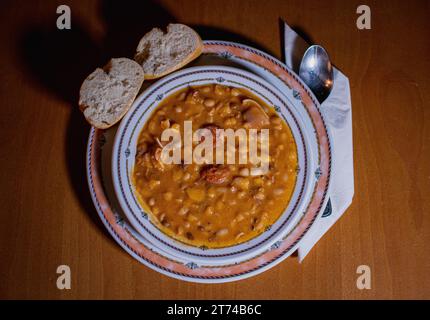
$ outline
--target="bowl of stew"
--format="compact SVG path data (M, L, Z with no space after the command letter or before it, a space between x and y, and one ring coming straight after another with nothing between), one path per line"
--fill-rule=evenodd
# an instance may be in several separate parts
M215 262L232 263L258 255L267 250L288 233L301 216L310 197L312 164L314 155L307 141L308 132L299 114L279 91L268 82L249 72L231 67L217 66L205 66L184 69L159 80L140 95L118 128L113 149L112 174L118 200L128 219L135 229L159 248L174 255L179 255L199 264Z

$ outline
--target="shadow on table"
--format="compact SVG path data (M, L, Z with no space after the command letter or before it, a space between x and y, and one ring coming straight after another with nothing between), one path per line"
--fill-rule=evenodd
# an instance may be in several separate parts
M34 25L29 27L27 32L22 37L19 48L21 57L26 69L25 70L30 76L36 86L43 90L47 89L70 106L71 112L66 128L65 153L69 179L74 192L83 210L88 213L91 220L104 234L108 235L100 220L94 207L87 186L85 161L86 145L90 126L85 122L77 107L78 95L80 84L87 74L93 70L95 65L99 65L104 59L102 51L79 24L78 19L73 20L72 30L66 30L62 31L55 28L55 20L47 21L46 25Z
M84 119L77 106L79 90L82 81L98 66L103 66L111 57L132 56L139 38L154 26L161 26L175 20L167 11L152 1L121 1L107 0L100 3L100 12L107 29L105 40L99 41L92 39L77 16L72 16L72 30L57 30L56 25L57 14L43 24L29 25L19 44L20 57L36 86L50 91L69 105L71 112L66 131L66 148L65 155L67 163L69 180L83 210L87 212L91 220L107 238L112 239L103 225L93 205L87 185L85 160L88 135L90 127Z
M224 28L215 27L202 25L198 25L194 24L195 25L190 25L193 29L197 31L202 38L202 39L213 40L219 40L226 41L235 42L250 46L270 54L275 55L269 49L256 42L245 36L228 30Z
M104 234L111 238L102 223L93 205L87 185L85 160L88 135L90 127L86 122L78 109L78 97L80 85L87 75L93 71L97 66L102 66L112 57L132 57L138 42L143 35L154 27L163 27L176 20L168 11L159 4L151 0L139 1L125 0L121 1L111 0L105 0L100 3L100 16L106 27L106 37L100 41L93 39L85 29L79 17L72 14L72 30L57 30L56 25L57 15L53 14L52 19L43 22L31 23L34 17L28 17L29 24L22 36L19 43L18 51L26 72L34 82L34 86L42 90L48 90L68 104L71 109L71 113L66 130L66 147L65 156L67 160L68 175L74 192L79 200L81 207L88 213L91 220ZM240 42L258 48L267 52L264 48L245 37L222 29L200 25L193 26L199 32L203 39L211 39Z

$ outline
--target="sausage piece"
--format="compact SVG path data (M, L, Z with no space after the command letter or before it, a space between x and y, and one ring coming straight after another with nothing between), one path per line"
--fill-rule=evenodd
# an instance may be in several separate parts
M202 171L201 177L208 182L212 184L222 184L226 182L230 179L231 175L231 174L230 170L226 167L219 167L213 166L207 168Z

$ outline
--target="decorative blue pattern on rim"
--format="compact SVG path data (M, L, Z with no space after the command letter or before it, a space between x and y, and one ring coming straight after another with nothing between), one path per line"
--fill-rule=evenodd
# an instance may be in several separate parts
M193 262L188 262L190 263L185 264L186 267L192 270L193 270L199 267L197 264Z
M293 94L294 98L298 99L296 100L301 100L301 96L299 92L295 90L293 90Z
M321 176L322 174L322 172L320 168L319 166L315 172L315 176L318 181Z

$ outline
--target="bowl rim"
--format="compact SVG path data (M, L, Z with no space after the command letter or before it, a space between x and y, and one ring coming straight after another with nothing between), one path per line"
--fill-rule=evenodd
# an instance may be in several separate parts
M302 138L305 162L303 185L298 202L282 225L274 232L268 233L276 236L262 237L265 232L245 242L223 248L212 248L202 251L202 248L182 243L166 234L150 221L150 217L137 200L137 205L144 216L136 215L127 202L127 198L135 198L133 191L128 188L122 188L123 183L120 172L121 168L121 159L124 160L124 155L121 156L121 142L123 135L127 130L126 124L135 121L138 114L142 118L142 112L148 114L140 126L135 126L133 130L138 132L133 135L137 138L146 122L158 105L156 102L161 102L167 96L186 87L190 83L186 82L180 82L175 91L167 90L168 94L161 96L157 95L162 88L169 88L168 82L174 82L191 74L196 74L198 80L201 72L215 73L222 71L225 77L229 73L250 78L267 88L271 89L279 101L282 101L290 113L294 107L285 96L278 94L277 90L272 84L256 75L238 68L223 66L200 66L183 69L162 78L143 91L135 101L128 114L122 120L115 136L112 157L112 175L115 192L119 201L120 205L130 222L139 233L155 241L156 245L173 254L189 256L190 259L203 263L212 259L232 260L243 259L257 255L268 249L275 242L288 230L287 226L294 224L293 216L299 216L298 209L304 211L303 207L308 203L309 191L313 189L312 182L310 178L311 174L314 170L312 153L307 145L306 132L302 132ZM278 218L274 225L280 221L289 209L297 190L297 181L292 196L287 207ZM297 146L299 142L290 123L284 116L282 112L278 112L290 128L293 134ZM156 95L154 102L145 108L142 107L147 99ZM306 131L306 128L299 126L304 123L299 119L296 123L299 130ZM254 94L267 103L267 100L254 90L250 90ZM217 82L225 85L226 78L218 77ZM136 138L131 143L132 148L136 148ZM297 111L291 115L300 118L300 114ZM129 151L129 155L133 153L130 149L125 149ZM131 191L125 193L119 189ZM259 242L254 240L265 238ZM127 170L127 176L131 174ZM132 158L134 164L134 155Z

